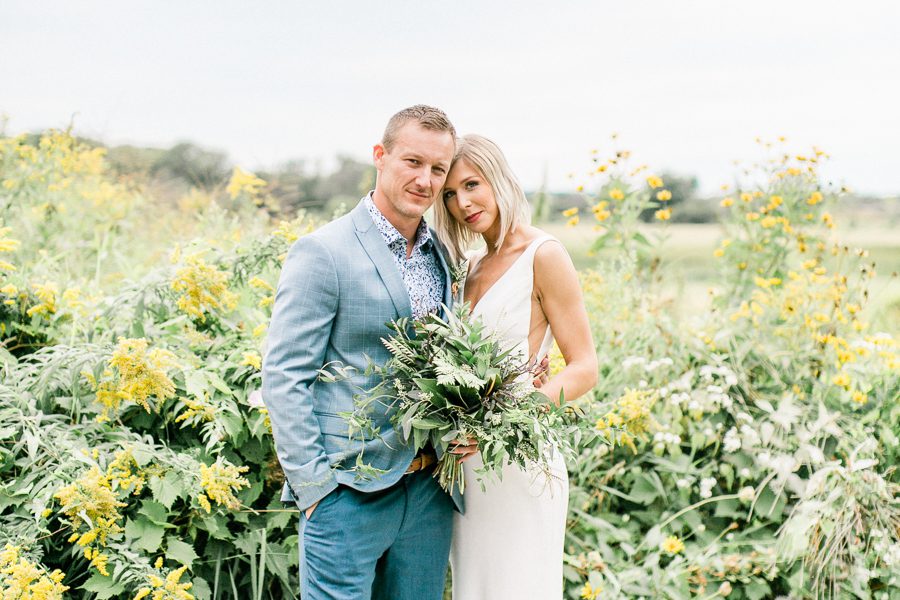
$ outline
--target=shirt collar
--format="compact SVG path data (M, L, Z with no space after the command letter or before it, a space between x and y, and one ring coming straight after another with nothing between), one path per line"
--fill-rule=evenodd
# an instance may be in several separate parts
M373 200L373 192L370 191L365 199L365 203L370 215L381 234L386 244L390 247L402 240L405 249L406 239L387 219L376 206ZM413 250L421 249L424 250L429 250L433 244L432 235L424 219L421 219L416 232L416 239Z

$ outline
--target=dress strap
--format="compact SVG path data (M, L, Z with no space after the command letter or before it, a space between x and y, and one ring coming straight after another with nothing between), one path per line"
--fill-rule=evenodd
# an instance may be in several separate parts
M525 251L526 253L530 252L531 254L530 260L533 264L533 259L534 255L539 247L544 243L551 240L558 241L554 236L547 234L534 238Z

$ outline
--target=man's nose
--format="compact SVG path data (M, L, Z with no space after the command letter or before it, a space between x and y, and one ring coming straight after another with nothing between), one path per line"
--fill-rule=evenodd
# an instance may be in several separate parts
M431 170L427 167L423 167L416 172L416 184L423 189L427 189L431 187Z

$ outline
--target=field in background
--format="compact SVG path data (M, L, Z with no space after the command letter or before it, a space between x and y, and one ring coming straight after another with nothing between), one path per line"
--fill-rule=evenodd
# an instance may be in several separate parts
M717 279L718 264L712 252L725 235L721 224L692 224L646 225L642 231L652 237L666 236L662 247L670 277L665 289L671 294L674 308L681 316L688 317L708 310L710 306L708 290ZM875 262L877 275L870 287L871 302L864 313L876 329L896 334L900 331L900 278L896 274L900 273L900 234L895 228L871 226L835 230L835 239L843 245L867 250L871 261ZM569 227L562 223L547 223L539 226L564 242L578 270L589 269L597 263L598 257L590 253L590 247L597 235L592 226L585 224Z

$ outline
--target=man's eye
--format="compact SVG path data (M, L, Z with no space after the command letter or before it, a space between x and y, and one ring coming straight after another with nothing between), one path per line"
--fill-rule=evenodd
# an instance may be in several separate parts
M415 159L407 159L410 164L414 165L418 165L419 163L419 161Z

